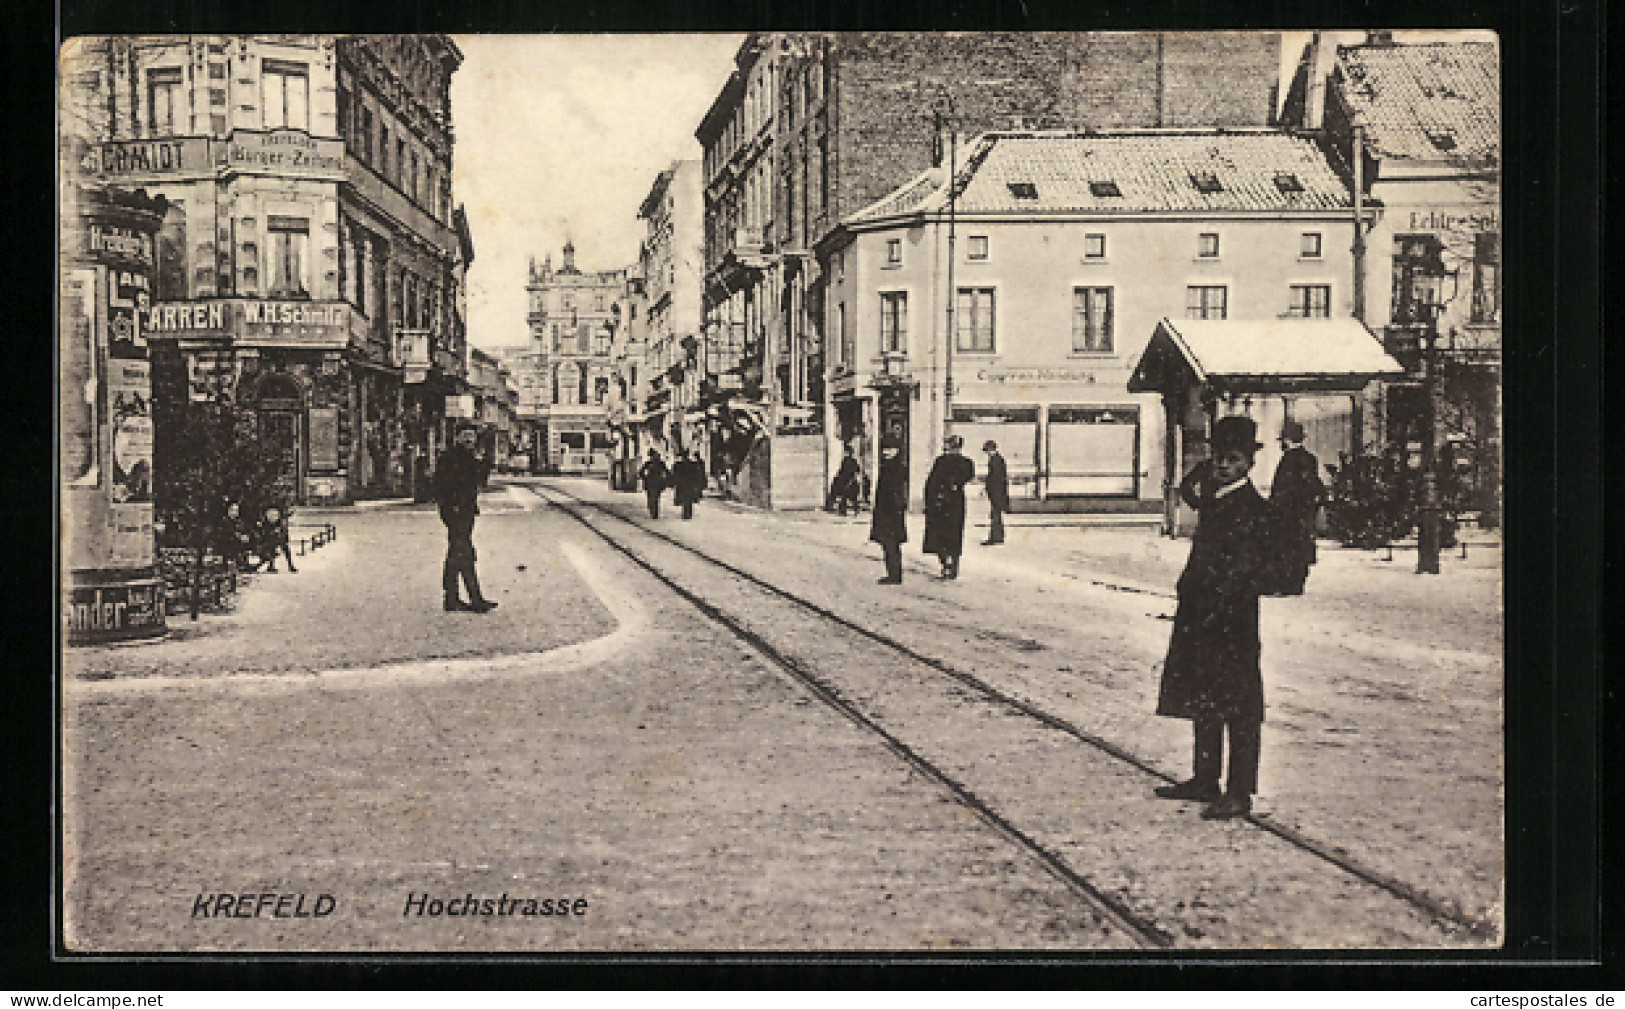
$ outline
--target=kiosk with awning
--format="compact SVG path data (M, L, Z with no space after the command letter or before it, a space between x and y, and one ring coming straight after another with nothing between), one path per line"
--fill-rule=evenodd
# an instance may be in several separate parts
M1339 452L1357 452L1361 444L1362 395L1372 382L1405 377L1405 369L1384 351L1379 340L1357 319L1174 320L1161 318L1127 385L1130 393L1159 392L1166 417L1164 453L1164 533L1177 536L1190 528L1194 519L1179 501L1177 489L1182 476L1207 456L1207 440L1213 421L1222 416L1245 413L1256 421L1263 444L1254 473L1254 482L1267 489L1280 454L1277 442L1283 422L1292 418L1305 426L1307 447L1325 462L1336 462Z

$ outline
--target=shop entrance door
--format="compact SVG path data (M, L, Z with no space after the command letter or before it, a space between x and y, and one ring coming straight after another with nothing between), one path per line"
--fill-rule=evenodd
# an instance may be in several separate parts
M304 466L302 412L284 408L262 408L259 414L259 437L262 445L277 461L276 490L288 500L303 504Z

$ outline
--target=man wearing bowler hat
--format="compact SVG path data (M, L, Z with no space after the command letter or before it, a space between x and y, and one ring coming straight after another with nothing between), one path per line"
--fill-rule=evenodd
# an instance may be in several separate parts
M870 540L882 545L886 572L879 584L900 584L902 580L901 544L907 542L906 517L908 502L907 472L901 455L902 441L888 434L881 443L881 461L874 493Z
M1285 585L1280 586L1280 595L1302 595L1310 566L1316 562L1315 529L1318 510L1327 491L1319 476L1318 459L1304 447L1305 431L1300 422L1289 420L1283 424L1280 440L1284 450L1272 482L1270 503L1274 505L1283 530L1280 546Z
M1208 802L1201 816L1206 819L1227 819L1248 814L1256 787L1264 703L1260 666L1259 603L1271 547L1272 507L1257 493L1248 476L1259 448L1254 421L1242 415L1217 420L1211 438L1211 459L1196 466L1180 485L1181 496L1199 515L1187 564L1178 581L1176 615L1160 685L1157 714L1192 720L1194 732L1193 778L1178 784L1154 789L1159 798ZM1230 756L1226 787L1220 788L1223 742L1228 733Z
M442 453L436 465L433 481L439 514L448 531L448 547L443 569L444 610L449 611L469 611L485 614L498 605L483 597L476 569L476 552L471 538L478 510L477 499L479 490L489 472L490 462L476 456L477 432L473 424L459 426L452 446ZM459 578L466 589L469 599L465 604L459 597Z
M990 533L982 545L997 545L1005 542L1003 514L1009 511L1008 476L1006 464L994 440L986 440L982 448L988 456L985 490L990 509Z

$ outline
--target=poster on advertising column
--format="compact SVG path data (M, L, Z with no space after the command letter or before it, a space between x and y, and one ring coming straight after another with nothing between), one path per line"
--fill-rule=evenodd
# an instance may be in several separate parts
M111 502L113 525L112 553L115 563L143 566L152 563L153 545L152 459L153 431L151 409L149 363L143 360L113 360L110 366L109 383L112 471Z
M62 279L62 300L60 316L60 442L62 478L69 486L94 486L100 478L97 464L99 403L95 344L95 268L65 270Z

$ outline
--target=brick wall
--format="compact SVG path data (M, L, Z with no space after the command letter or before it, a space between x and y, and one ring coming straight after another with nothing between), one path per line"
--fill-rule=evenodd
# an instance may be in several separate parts
M833 220L877 200L931 164L934 112L954 106L952 126L965 136L992 129L1100 129L1269 125L1277 79L1278 33L1094 33L869 33L837 36L833 56L836 63L831 129L837 133Z

